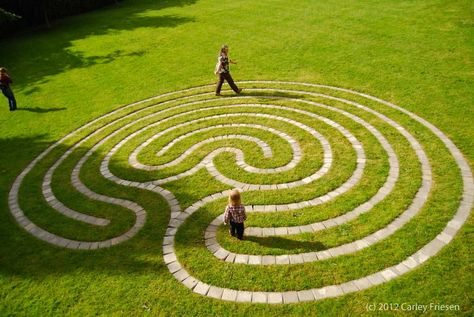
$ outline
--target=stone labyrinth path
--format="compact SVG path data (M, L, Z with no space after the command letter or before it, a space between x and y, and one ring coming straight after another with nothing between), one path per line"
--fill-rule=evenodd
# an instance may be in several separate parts
M416 268L435 255L451 241L468 217L473 203L473 181L470 167L457 147L435 126L407 110L372 96L341 88L303 83L268 81L239 82L245 93L215 98L212 85L172 92L122 107L79 128L45 150L18 176L11 189L9 200L11 213L22 227L36 238L64 248L91 250L112 247L134 237L147 222L147 212L138 200L120 198L111 194L134 190L156 192L168 203L171 215L163 242L164 261L174 278L195 293L221 300L262 303L290 303L317 300L359 291L390 281ZM228 193L233 187L241 190L249 217L245 233L247 241L240 242L229 237L223 224L223 213ZM117 222L106 218L103 208L111 208L130 219L97 237L93 230L104 230ZM455 187L459 195L447 207L439 201L454 198L442 196L445 188ZM230 271L246 281L240 286L218 276ZM183 184L192 188L193 195L180 193L180 187L169 184ZM108 191L101 190L95 182L105 182ZM312 271L325 278L312 280ZM73 203L72 197L80 197L84 203ZM279 245L272 249L271 241Z

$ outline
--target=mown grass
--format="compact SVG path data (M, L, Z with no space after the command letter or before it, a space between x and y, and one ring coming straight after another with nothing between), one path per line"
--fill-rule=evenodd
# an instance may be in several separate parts
M240 63L231 69L235 79L285 80L318 83L350 88L397 103L435 124L455 142L471 165L474 158L472 95L472 7L469 1L359 1L291 2L282 0L225 2L184 0L168 1L137 0L56 22L52 30L31 31L2 41L1 63L11 71L21 112L9 113L6 105L0 109L1 150L0 205L0 315L177 315L217 316L244 315L368 315L367 303L459 304L462 312L449 312L445 315L472 315L473 277L471 243L473 236L472 216L451 244L419 268L391 282L348 296L303 304L271 306L221 302L193 294L170 275L162 260L161 242L169 219L169 208L158 194L117 185L98 176L100 163L112 146L137 127L128 128L101 147L85 164L80 177L94 192L135 201L147 210L147 224L133 239L110 249L93 251L74 251L58 248L37 240L16 225L8 210L7 196L14 179L32 159L53 142L87 122L123 105L161 93L214 82L213 69L217 50L223 42L230 44L232 57ZM397 263L435 237L456 211L462 189L458 169L442 144L422 126L394 110L361 98L354 98L399 122L424 145L433 168L434 183L429 202L414 219L391 237L355 254L309 264L261 268L223 263L212 256L203 245L203 233L209 222L223 210L224 200L207 205L190 218L177 235L177 250L181 262L203 281L225 287L261 290L301 289L348 281ZM407 206L422 178L413 152L395 129L355 107L322 98L312 98L359 115L384 133L400 157L401 174L394 193L370 212L343 226L313 234L249 240L239 243L220 232L219 242L238 252L286 253L323 249L360 238L386 225ZM72 188L69 181L71 169L94 144L123 124L114 124L86 142L63 163L53 177L53 188L59 199L75 210L112 220L110 226L100 229L62 217L47 206L40 193L43 174L70 145L104 123L100 122L69 139L45 158L26 178L20 192L20 204L30 218L48 230L72 238L95 240L114 236L132 226L134 219L129 210L87 199ZM338 114L290 101L254 97L242 102L279 103L319 113L349 128L362 142L369 158L363 181L343 197L323 206L272 215L250 215L248 225L271 226L304 224L343 214L372 195L381 184L388 170L386 156L377 142L365 129ZM354 171L354 152L338 132L299 114L281 114L314 127L329 139L336 157L333 168L314 188L245 194L246 203L285 203L313 197L340 185ZM111 160L111 171L124 178L144 181L186 169L219 144L206 146L176 168L153 173L131 170L126 164L131 149L159 130L150 131L126 144ZM176 194L183 208L209 194L229 188L202 172L165 186ZM321 163L321 147L305 133L283 123L277 127L302 142L305 153L312 153L311 162L286 175L273 175L269 182L291 180L313 172ZM289 147L267 132L250 131L279 151L272 160L263 160L260 152L245 142L234 142L257 167L271 167L289 161ZM138 157L141 162L156 164L177 156L192 143L214 134L209 132L180 143L163 158L155 158L153 150L187 130L182 129L154 143ZM233 156L224 154L214 160L220 172L239 180L259 182L264 178L237 171ZM131 112L128 122L143 115L133 112L153 104L149 102L113 115L107 122ZM226 113L217 106L238 102L239 98L208 103L217 108L207 113ZM147 114L182 103L178 101L142 111ZM299 87L345 97L350 95L317 88ZM165 116L157 116L141 123L143 127ZM276 124L268 120L254 120L265 125ZM270 95L311 97L266 92ZM414 314L399 310L398 315ZM169 111L168 116L183 110Z

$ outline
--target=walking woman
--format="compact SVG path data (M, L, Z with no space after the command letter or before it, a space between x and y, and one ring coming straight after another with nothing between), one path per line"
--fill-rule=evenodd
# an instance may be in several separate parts
M221 96L220 92L223 84L225 79L226 80L235 93L239 93L243 90L238 88L234 82L230 73L229 66L230 63L237 64L236 62L229 59L228 56L228 52L229 50L227 45L223 45L220 51L217 64L216 63L215 73L219 78L216 89L216 96Z
M10 111L13 111L17 109L16 102L14 95L9 85L13 82L12 81L5 68L1 67L0 68L0 88L4 96L8 98L9 103Z

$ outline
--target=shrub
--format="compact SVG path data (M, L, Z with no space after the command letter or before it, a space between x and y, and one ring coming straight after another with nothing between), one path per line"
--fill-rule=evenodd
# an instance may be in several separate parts
M100 7L118 2L118 0L0 0L0 22L1 26L0 35L4 35L9 33L16 28L26 25L30 26L43 25L50 26L50 21L63 17L81 13L96 9ZM21 16L22 23L19 22Z
M0 9L0 36L3 36L20 27L21 23L21 17L17 15L5 10L1 8Z

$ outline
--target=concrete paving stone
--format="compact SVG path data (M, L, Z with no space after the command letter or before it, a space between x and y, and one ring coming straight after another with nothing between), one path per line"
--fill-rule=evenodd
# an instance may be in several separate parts
M367 236L360 240L363 240L370 245L372 245L377 242L379 241L374 235L371 235Z
M197 293L201 295L206 295L210 288L210 285L200 282L198 282L196 286L193 288L193 292Z
M388 229L384 228L385 229L381 229L374 233L373 236L380 240L383 239L387 238L391 233Z
M216 257L222 260L223 260L229 255L229 251L226 250L222 248L219 248L214 254Z
M336 285L325 286L326 292L325 296L328 297L335 297L339 296L343 294L342 288L340 286Z
M270 292L268 293L267 294L267 302L270 304L278 304L283 303L283 297L282 293L278 292Z
M385 280L382 275L381 273L374 273L374 274L367 276L366 276L372 285L377 285L381 284L385 282Z
M198 210L199 208L199 207L195 205L191 205L193 206L188 207L185 212L189 214L191 214Z
M262 264L262 256L250 255L249 254L248 264L254 265L258 265Z
M176 219L171 219L168 225L168 226L172 227L176 227L177 229L183 222L183 221Z
M277 211L285 211L289 210L288 206L286 205L276 205L277 207Z
M303 261L307 263L309 262L313 262L318 260L317 256L315 252L307 252L309 253L305 253L301 254L303 258Z
M411 270L410 268L406 266L403 262L400 263L394 266L390 267L390 269L391 269L399 275L402 275Z
M274 265L276 263L276 259L275 256L269 255L265 255L263 256L262 257L262 264L265 265Z
M289 256L290 264L299 264L304 262L303 258L301 254L292 254L290 255Z
M331 257L335 257L340 256L345 254L345 250L344 250L343 246L339 246L337 247L331 248L327 250L331 255Z
M216 219L212 221L211 224L212 225L216 226L220 226L221 225L223 221L219 219Z
M220 247L220 245L218 244L215 244L207 246L208 250L212 253L215 253Z
M75 249L77 249L79 247L79 243L81 242L72 240L68 243L68 248ZM99 242L98 248L102 248L104 247L104 243L103 242Z
M288 231L288 234L292 235L301 233L300 228L297 226L293 227L287 227Z
M207 239L216 237L216 232L212 232L206 231L204 235L204 238Z
M276 205L265 205L264 208L264 212L275 212L277 209Z
M237 292L236 290L228 289L223 289L222 297L222 300L231 301L236 301L237 297Z
M334 227L339 225L332 219L328 219L326 220L325 220L321 222L324 226L325 228L329 228Z
M283 184L278 185L280 186L280 189L287 189L291 187L287 184L283 183Z
M413 258L414 257L410 257L401 262L402 263L406 266L411 269L412 269L419 265L418 264Z
M60 238L59 238L57 242L57 245L62 247L66 247L68 245L69 241L68 239ZM91 249L92 243L88 243L88 249ZM36 227L35 229L37 229Z
M174 236L176 234L177 230L177 228L172 227L168 227L165 233L166 236Z
M321 260L327 259L332 257L330 253L328 251L324 250L322 251L317 251L316 254L318 259Z
M286 235L288 234L288 230L287 227L277 227L279 228L274 228L275 230L275 235Z
M448 222L447 227L451 228L455 230L456 230L456 232L459 230L463 223L462 221L454 219L453 219Z
M235 260L236 254L231 252L230 252L228 256L225 258L225 262L233 263Z
M357 288L360 290L366 289L372 286L372 284L368 278L367 277L363 277L359 279L353 281Z
M429 257L420 250L416 252L412 257L416 262L420 264L425 262Z
M211 285L207 294L207 296L218 299L221 299L224 289L219 287L212 286Z
M237 291L237 296L236 301L239 302L251 302L252 300L252 292L246 291L239 291L241 290Z
M388 281L392 280L392 279L397 277L399 275L394 271L393 271L389 268L386 269L380 272L383 277L386 281Z
M218 226L209 225L206 230L206 232L215 232L213 233L217 232Z
M354 241L354 242L356 246L356 250L360 250L369 246L369 244L363 239L358 240Z
M325 202L329 201L330 199L331 198L327 195L324 195L317 198L324 203Z
M275 235L275 229L273 228L263 228L262 236L271 236Z
M437 254L445 245L446 244L442 241L438 239L434 239L424 246L420 251L422 252L429 257L431 257Z
M247 264L249 259L249 255L245 254L237 254L235 258L234 263L243 264Z
M347 254L356 252L358 250L355 242L350 242L352 243L346 243L348 244L341 245L341 247L343 250L344 254Z
M24 227L25 230L30 232L35 226L34 224L30 222L29 224Z
M190 276L187 272L186 270L182 269L179 270L173 273L174 277L179 281L181 282Z
M252 292L252 303L266 303L267 301L267 296L265 292Z
M93 242L91 245L90 249L93 250L95 250L99 248L99 242ZM67 242L69 245L70 241L70 240L68 240Z
M311 224L311 226L314 232L324 230L325 228L325 226L320 222L316 223Z
M299 302L299 300L298 295L296 291L290 291L286 292L283 292L282 295L284 304L285 303L295 303Z
M289 256L287 255L277 255L279 256L275 256L276 262L276 264L290 264Z
M344 294L345 294L357 291L359 290L355 283L353 281L349 281L349 282L344 283L340 285L341 288Z
M173 273L181 269L182 269L182 267L178 261L176 261L174 262L168 263L167 266L170 272Z
M163 239L163 245L173 245L174 243L174 236L165 236Z
M245 234L249 236L255 236L254 231L255 233L255 227L249 227L245 228Z
M205 244L206 246L210 246L213 245L218 244L216 237L210 237L212 238L205 239Z
M450 229L448 228L447 228L436 237L439 240L443 243L446 244L450 243L453 238L454 234L450 235L446 233L444 233ZM451 232L453 231L451 230L450 230Z
M80 243L77 249L85 250L89 250L90 248L90 243L86 242L80 242ZM57 241L60 239L57 239L55 244L59 242Z
M300 302L311 301L313 301L315 298L313 293L312 290L301 290L303 291L298 291L297 294L298 298Z
M111 246L111 242L110 240L107 240L99 242L99 248L107 248ZM68 245L71 246L71 244Z
M290 210L294 210L299 209L298 204L294 203L290 203L292 204L288 204L288 209Z
M302 234L303 233L312 233L313 231L313 227L312 229L311 225L303 225L305 226L300 226L299 228Z

